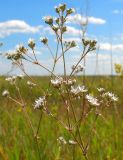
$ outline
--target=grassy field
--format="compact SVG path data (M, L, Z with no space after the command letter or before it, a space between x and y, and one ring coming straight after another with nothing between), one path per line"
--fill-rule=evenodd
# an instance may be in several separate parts
M103 118L100 116L95 126L95 131L91 140L88 155L89 160L123 160L123 110L122 106L123 102L123 79L120 77L104 77L86 77L86 84L90 90L91 89L99 87L103 87L110 91L114 91L118 95L119 99L117 106L111 106L103 112ZM4 99L1 95L0 98L0 160L39 160L38 149L34 137L21 108L7 99ZM74 146L69 144L64 145L60 145L57 140L58 136L63 136L67 141L72 138L63 127L62 127L53 119L44 114L42 118L41 125L39 132L40 139L39 140L39 145L40 155L42 160L74 160L84 160L83 156L81 155L81 151L77 145ZM33 89L28 88L26 84L26 79L19 84L21 91L24 98L28 103L27 110L33 124L34 128L37 128L38 123L40 114L40 111L34 111L32 104L33 104L35 99L41 95L40 89L37 87ZM50 108L55 115L58 111L58 118L64 113L64 109L60 106L61 102L60 98L58 103L56 100L57 93L50 101L52 102ZM90 125L93 121L93 117L88 117L87 122L83 122L81 129L81 134L83 139L85 143L89 134ZM0 77L0 95L5 88L9 90L13 96L17 97L14 87L8 84L4 79L4 77ZM45 90L47 87L49 77L34 77L40 86L42 86ZM81 83L82 79L80 76L79 80ZM74 159L74 154L76 155Z

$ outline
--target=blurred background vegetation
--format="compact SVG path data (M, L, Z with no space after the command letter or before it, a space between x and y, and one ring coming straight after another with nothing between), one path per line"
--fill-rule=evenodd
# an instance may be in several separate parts
M103 87L110 91L115 91L119 98L118 106L112 106L104 110L101 118L100 116L94 128L93 136L90 147L89 146L88 156L90 160L121 160L123 156L123 109L122 110L123 98L122 92L123 86L123 81L122 77L114 76L115 77L105 76L86 76L86 84L91 91L91 89L96 92L95 88L99 87ZM0 160L38 160L38 150L34 140L33 134L28 125L26 118L25 118L21 108L8 100L0 96ZM74 146L69 144L63 146L58 143L57 138L62 135L66 140L72 139L65 129L61 126L53 119L44 114L42 118L41 127L39 133L40 137L39 142L40 154L42 160L72 160L73 154L76 154L76 160L82 159L81 150L76 145L73 153ZM28 105L28 113L31 118L33 124L36 130L40 116L40 112L33 109L33 105L35 98L40 96L41 92L38 87L31 89L26 85L27 79L25 76L25 79L21 82L19 84L21 92ZM61 104L61 99L54 101L58 95L54 93L54 98L50 99L51 104L50 109L52 110L53 114L61 118L64 113L64 109ZM94 117L90 115L87 121L82 122L83 124L81 128L81 134L85 142L86 142L91 127L91 123L93 123ZM5 77L0 77L0 92L2 95L2 91L7 88L13 95L11 95L17 97L14 87L10 85L5 81ZM38 83L40 85L45 89L47 88L49 77L33 77ZM78 81L81 83L83 78L80 76Z

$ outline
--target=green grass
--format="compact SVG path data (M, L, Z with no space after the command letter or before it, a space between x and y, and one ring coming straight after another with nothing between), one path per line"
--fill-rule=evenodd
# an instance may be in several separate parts
M122 107L123 101L123 79L119 77L112 77L114 78L104 76L106 77L86 77L86 83L90 90L100 86L106 88L107 90L114 91L118 95L120 99L118 103L117 108L118 114L113 106L107 108L103 113L104 119L99 118L95 126L96 132L91 140L91 144L89 148L88 154L89 160L122 160L123 154L123 111ZM0 160L39 160L38 149L31 130L23 113L21 108L8 100L0 96ZM57 141L58 136L63 136L67 140L72 139L72 138L65 129L61 126L53 119L44 114L43 116L39 133L40 138L39 141L39 145L40 155L42 160L73 160L73 151L74 147L68 144L64 146L60 146ZM30 116L35 130L37 127L40 115L40 111L34 111L32 105L35 99L41 95L40 88L29 89L26 85L26 79L19 84L22 94L28 104L27 108L29 116ZM55 115L57 111L59 117L62 117L62 113L64 116L64 110L61 104L61 99L57 103L56 99L57 95L54 90L54 98L50 99L51 104L50 108ZM93 121L94 117L90 116L83 124L81 128L81 134L85 142L87 142L88 136L90 129L90 125ZM0 77L0 95L3 90L7 88L11 93L11 94L17 98L17 95L13 86L9 85L4 81L4 77ZM48 82L49 77L34 77L38 84L46 90ZM75 160L84 160L80 149L76 145L75 150ZM82 82L82 78L80 76L79 80L80 84Z

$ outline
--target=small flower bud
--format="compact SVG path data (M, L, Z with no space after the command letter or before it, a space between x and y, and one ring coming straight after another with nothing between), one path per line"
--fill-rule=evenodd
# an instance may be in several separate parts
M75 41L72 41L71 44L71 48L76 47L76 45Z
M56 13L59 13L60 12L60 8L56 6L55 7Z
M48 40L45 36L45 38L40 38L40 40L44 45L48 44Z
M34 49L35 45L35 41L33 39L29 39L28 42L28 46L32 49Z
M65 25L62 29L62 33L66 32L67 31L67 27Z
M66 8L66 4L59 4L59 9L63 12L64 12Z
M71 9L67 9L67 15L69 15L73 13L75 13L75 9L73 8L69 8Z
M97 41L95 40L91 41L90 42L90 46L91 50L95 50L96 49L96 45Z
M59 24L60 21L59 18L56 18L55 22L57 23L55 24Z
M82 39L82 41L85 47L89 45L90 41L88 40Z
M52 28L54 32L58 32L58 28L59 30L58 26L55 26L55 24Z
M43 19L45 22L46 23L50 25L54 24L53 23L53 18L50 16L45 16L47 17L43 17Z
M26 52L29 50L26 48L21 44L19 45L17 45L16 50L18 52L20 52L26 54Z

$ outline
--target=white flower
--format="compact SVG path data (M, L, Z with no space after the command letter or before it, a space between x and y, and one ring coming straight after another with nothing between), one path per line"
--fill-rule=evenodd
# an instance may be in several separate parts
M103 88L98 88L96 89L100 92L104 92L106 90Z
M4 90L2 93L3 98L4 97L7 97L9 95L9 91L8 90Z
M56 77L58 78L53 79L55 80L51 79L51 83L54 87L59 88L61 85L63 81L63 78L61 77Z
M58 142L63 144L67 144L66 140L62 137L59 137L57 140Z
M114 94L112 97L113 102L114 101L118 101L118 96L117 98Z
M34 49L35 45L35 43L34 39L31 39L31 37L28 41L28 46L32 49Z
M64 83L69 86L70 86L76 83L76 80L75 79L71 80L73 79L67 79L69 80L65 80Z
M13 77L9 77L4 80L8 81L11 85L14 85L16 82L16 78L18 77L15 76L11 76Z
M84 93L88 91L85 87L86 86L79 86L75 87L71 86L71 90L70 91L73 95L77 96L82 94L83 93Z
M73 145L77 144L77 142L72 140L69 140L69 144Z
M118 97L116 96L111 92L107 92L103 94L102 97L107 97L111 99L113 101L118 101Z
M34 109L38 109L45 106L46 101L45 97L39 97L36 101L35 99Z
M32 88L33 87L37 86L36 85L36 84L30 81L27 81L27 85Z
M96 98L91 95L86 95L86 98L90 104L95 106L99 106L100 104L97 99L98 98Z

